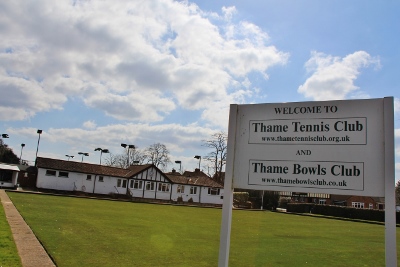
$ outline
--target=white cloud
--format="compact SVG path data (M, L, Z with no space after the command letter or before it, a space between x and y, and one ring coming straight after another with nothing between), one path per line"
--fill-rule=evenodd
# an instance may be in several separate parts
M394 98L394 112L396 113L400 113L400 99L398 98Z
M358 69L367 67L372 64L379 66L379 60L370 56L369 54L364 51L358 51L343 58L335 57L316 52L312 52L311 57L306 63L305 66L308 72L312 73L303 85L299 86L298 91L306 97L317 101L324 100L331 100L344 99L353 95L366 96L363 92L356 91L359 89L354 83L360 73Z
M237 13L237 11L235 7L236 6L224 7L226 6L222 7L222 11L224 15L225 20L231 20L233 16Z
M87 129L95 129L97 125L96 124L94 121L86 121L83 123L83 127Z
M0 74L0 120L22 120L34 117L37 113L63 108L68 99L79 98L89 107L101 110L107 115L121 120L160 121L180 104L184 109L200 109L207 113L213 112L210 108L233 98L236 92L232 86L253 71L262 73L266 79L269 67L287 62L288 54L280 51L274 46L267 44L269 37L262 29L251 23L243 21L234 24L231 19L238 11L233 7L223 7L221 15L206 13L193 4L169 0L149 1L117 1L112 3L95 1L56 1L42 0L33 2L16 0L0 2L0 24L5 26L0 28ZM220 25L212 24L211 17L219 19ZM203 119L212 119L209 115Z
M207 149L201 146L203 141L209 138L216 130L194 124L184 126L172 123L172 124L155 125L145 124L115 124L104 126L97 126L93 121L87 121L84 128L51 128L42 133L41 142L41 147L65 144L66 148L65 153L73 155L80 151L93 153L94 148L99 147L107 148L114 154L118 154L123 153L119 143L126 143L133 144L139 149L143 149L155 143L164 143L170 151L172 155L181 154L187 151L202 151ZM27 148L34 152L34 148L36 148L36 141L38 137L34 128L10 128L6 131L14 138L18 137L21 140L26 140ZM34 161L34 154L31 154L29 160ZM97 156L93 163L97 163ZM62 158L65 155L61 154Z

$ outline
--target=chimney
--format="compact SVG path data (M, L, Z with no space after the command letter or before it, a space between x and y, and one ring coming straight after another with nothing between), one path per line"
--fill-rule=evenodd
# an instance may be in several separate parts
M195 173L200 173L200 169L199 168L195 168Z
M175 175L176 171L173 167L172 172L173 175L174 173Z

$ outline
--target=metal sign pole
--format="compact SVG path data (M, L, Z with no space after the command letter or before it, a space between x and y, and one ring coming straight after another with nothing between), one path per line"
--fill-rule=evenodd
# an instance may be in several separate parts
M236 135L237 117L238 105L232 104L230 106L229 127L228 131L227 154L226 173L225 177L224 186L224 200L223 205L220 238L219 258L218 265L220 267L227 267L229 263L230 236L231 232L232 211L233 201L233 188L234 166Z
M385 148L385 219L385 258L387 267L397 267L397 259L396 236L396 211L395 190L394 157L394 120L393 97L384 97L384 114Z

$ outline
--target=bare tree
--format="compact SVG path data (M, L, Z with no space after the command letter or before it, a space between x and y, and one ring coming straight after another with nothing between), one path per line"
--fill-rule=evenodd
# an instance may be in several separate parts
M167 166L171 161L169 155L169 151L164 144L159 143L155 143L145 150L144 155L145 153L147 163L149 163L153 164L158 167L159 167L163 170L165 170Z
M399 179L396 183L395 188L396 204L399 205L400 205L400 181Z
M212 135L210 140L203 140L203 146L207 147L213 150L205 156L204 159L212 163L214 170L214 175L213 175L218 182L223 182L223 178L222 174L224 167L226 163L227 145L227 134L221 131L216 133Z
M112 166L122 168L127 168L132 165L139 165L144 164L147 157L143 150L135 149L129 149L124 152L125 153L119 154L108 154L108 156L105 160L105 165L110 166ZM128 155L128 151L129 153L129 158Z

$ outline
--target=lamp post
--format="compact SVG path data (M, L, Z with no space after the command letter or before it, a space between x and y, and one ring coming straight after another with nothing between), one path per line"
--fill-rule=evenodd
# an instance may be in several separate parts
M81 162L83 162L83 157L85 156L89 156L89 153L85 152L78 152L79 155L82 155L82 159Z
M107 149L97 148L93 151L100 151L101 152L100 157L100 164L101 166L101 161L102 153L109 153L111 152Z
M7 134L1 134L1 137L4 138L9 138L9 135Z
M22 151L25 146L25 145L23 142L21 145L21 150L20 157L19 162L20 160L20 164L22 164L21 160L22 156Z
M36 167L37 161L37 157L39 146L40 141L40 137L42 133L42 130L40 129L37 130L38 136L37 148L36 152L35 165Z
M180 174L181 172L181 163L183 163L179 160L178 160L176 161L175 162L175 163L180 165Z
M72 156L70 155L66 155L64 156L68 157L68 162L70 158L74 158L73 154Z
M21 154L19 156L19 164L21 164L22 152L23 147L24 149L25 144L21 144Z
M195 156L194 157L194 158L199 159L199 169L200 171L201 157L202 156L197 155Z
M127 166L128 168L130 164L129 161L130 152L129 149L135 149L135 146L133 145L129 145L122 143L121 142L121 147L125 147L123 148L127 149Z

